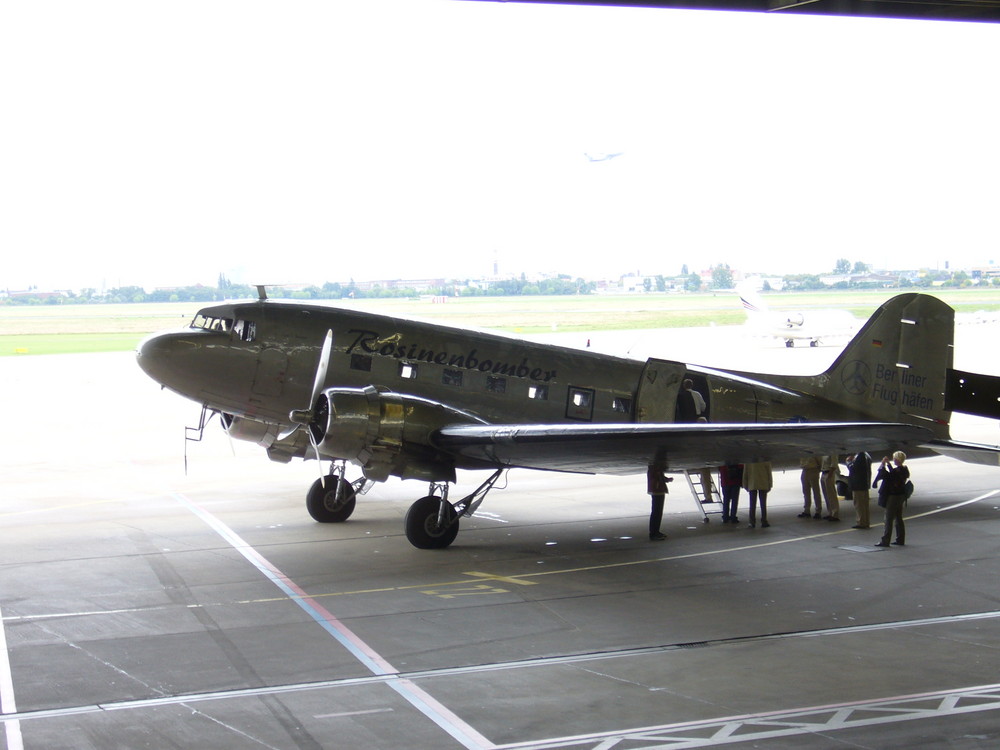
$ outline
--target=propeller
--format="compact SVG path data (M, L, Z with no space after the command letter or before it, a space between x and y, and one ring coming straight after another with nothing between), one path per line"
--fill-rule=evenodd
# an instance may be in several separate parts
M320 469L321 482L325 485L322 469L321 458L318 446L318 440L323 436L315 420L317 415L319 397L326 379L333 343L333 331L328 329L322 346L318 362L309 404L309 408L292 410L289 415L289 419L296 424L281 437L288 437L301 427L305 427L321 468ZM324 410L329 407L324 406Z

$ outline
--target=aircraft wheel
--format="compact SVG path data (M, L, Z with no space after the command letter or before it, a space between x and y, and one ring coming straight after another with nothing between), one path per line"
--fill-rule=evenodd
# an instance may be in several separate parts
M818 341L814 340L813 340L811 341L810 342L810 347L817 347L818 345Z
M353 513L356 503L356 494L350 483L344 478L334 475L329 475L325 478L325 484L318 479L314 482L307 495L307 508L312 518L320 523L336 523L346 521Z
M790 348L794 347L794 341L792 340L787 340L785 343L786 348Z
M406 536L412 545L420 549L440 549L449 546L456 538L459 528L457 515L452 505L446 502L444 512L444 523L439 525L438 518L442 501L440 497L430 495L415 501L408 510L404 522Z

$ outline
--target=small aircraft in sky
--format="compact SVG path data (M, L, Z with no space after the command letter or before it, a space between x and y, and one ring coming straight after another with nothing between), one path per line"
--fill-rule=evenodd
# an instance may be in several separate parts
M858 328L858 321L847 310L825 309L802 311L772 311L754 290L745 288L738 291L743 308L747 311L749 325L763 334L784 341L786 347L794 347L797 341L808 342L809 346L814 347L832 339L845 339L854 335Z
M599 162L611 160L623 155L624 152L607 153L601 152L599 153L584 153L584 156L591 162Z
M954 309L933 296L911 293L890 298L872 316L825 373L813 376L771 375L707 368L664 359L635 360L453 327L316 304L271 300L261 286L258 300L211 305L200 310L187 328L149 336L137 348L138 365L156 382L202 405L200 431L216 412L232 437L258 443L272 460L313 459L330 462L330 470L311 486L305 504L317 522L344 522L353 514L358 494L391 476L425 482L429 490L407 510L406 537L418 548L446 548L457 536L460 516L472 516L505 470L517 468L592 474L637 474L651 467L668 472L693 471L726 463L772 462L776 468L796 466L802 456L904 450L911 456L941 454L976 463L1000 465L1000 448L953 441L948 433L951 409L1000 418L1000 378L952 370ZM704 397L708 422L679 422L678 395L687 378ZM454 503L447 498L458 468L492 472L474 492ZM348 464L362 476L350 482Z

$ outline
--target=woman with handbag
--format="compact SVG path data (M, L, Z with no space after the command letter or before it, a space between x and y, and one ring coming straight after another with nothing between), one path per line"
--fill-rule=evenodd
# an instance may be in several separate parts
M905 528L903 518L903 507L906 500L906 486L909 479L909 469L904 464L906 457L902 451L897 451L892 455L891 464L889 457L883 458L876 480L877 483L881 478L882 485L879 492L881 505L883 491L885 498L885 522L883 535L880 541L875 546L888 547L892 536L894 525L896 532L896 538L892 545L905 546Z

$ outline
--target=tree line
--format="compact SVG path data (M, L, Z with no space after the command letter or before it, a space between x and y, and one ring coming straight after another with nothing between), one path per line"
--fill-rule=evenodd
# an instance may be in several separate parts
M413 298L421 296L551 296L589 294L595 291L597 283L567 276L530 282L523 275L522 278L488 282L455 281L425 288L406 287L330 282L289 291L276 287L269 291L270 296L302 300L374 299L381 298ZM23 293L0 300L1 304L28 305L153 303L174 302L190 302L207 303L232 299L255 299L259 295L255 286L231 282L221 273L216 286L196 285L159 289L149 292L138 286L123 286L109 289L102 293L93 288L85 288L77 292L53 293Z
M519 278L491 281L452 281L427 288L402 287L332 282L290 291L272 290L272 296L302 300L325 300L391 298L412 298L422 296L466 296L473 297L586 295L596 291L598 283L564 275L552 279L528 280L524 274ZM30 305L188 302L207 303L232 299L256 299L257 287L231 282L224 274L220 274L216 286L194 285L148 291L139 286L124 286L110 289L102 293L93 288L59 294L25 293L0 299L0 304ZM733 271L727 263L711 267L709 280L703 279L701 274L689 271L686 263L678 276L655 275L642 278L644 292L666 292L674 288L690 292L732 289L735 284ZM857 278L827 284L819 274L795 274L782 276L782 288L787 290L862 289L885 288L885 279L865 279L871 267L861 262L854 263L842 258L837 261L832 273L842 276L852 275ZM978 283L964 271L925 271L918 274L893 274L892 286L900 288L963 287ZM1000 278L994 278L992 284L1000 287ZM764 291L771 291L770 286L765 282Z

